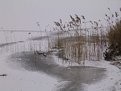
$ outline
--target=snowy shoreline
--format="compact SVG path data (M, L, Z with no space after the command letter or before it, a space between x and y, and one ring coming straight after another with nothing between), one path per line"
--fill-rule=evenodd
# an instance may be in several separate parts
M42 72L27 70L26 69L22 67L20 63L16 63L12 62L12 65L9 64L11 60L10 57L10 56L19 52L21 53L23 51L27 52L30 51L29 46L31 47L32 46L35 47L35 51L39 49L38 45L39 45L40 42L36 41L32 42L32 41L27 41L18 43L5 47L1 48L0 63L0 74L7 74L7 76L3 77L1 75L0 80L0 90L3 91L41 91L39 90L46 91L59 91L63 86L67 86L68 88L67 84L74 85L69 81L67 81L59 80L55 77L50 76ZM104 68L106 69L106 73L104 78L96 82L91 84L83 83L77 86L80 88L80 90L76 90L79 91L120 91L121 89L121 70L119 69L115 66L110 64L111 63L104 60L96 61L87 61L89 60L85 61L85 66L96 67L100 68ZM56 61L56 64L62 66L67 67L70 65L67 63L62 63L62 62L61 58L59 61ZM44 45L48 42L44 40L41 42L42 49L46 51L48 45ZM71 66L79 66L78 64L74 63L72 63ZM51 57L55 60L58 60L58 58L54 56L55 57ZM21 58L17 58L18 62L21 61ZM71 91L69 89L65 91ZM36 43L37 45L37 46L34 46ZM81 89L82 87L84 89ZM31 46L29 45L31 44ZM9 47L9 51L8 49ZM94 78L93 80L95 80ZM15 48L17 49L14 49ZM90 77L90 74L89 75Z
M16 70L14 67L12 69L9 67L7 61L8 63L9 59L5 59L11 54L7 54L6 56L1 57L0 64L0 72L3 73L5 72L8 76L4 77L0 77L0 89L4 90L5 91L18 91L16 90L25 91L35 91L33 90L39 91L40 89L44 91L56 91L57 88L54 87L58 86L58 87L62 86L67 83L66 81L59 81L58 83L58 80L54 78L43 73L44 72L40 73L32 71L28 71L18 66ZM120 91L121 87L120 85L121 81L121 71L116 67L110 64L111 63L103 60L101 61L96 61L98 62L92 61L86 61L86 64L84 65L88 66L97 67L106 68L106 77L103 79L95 83L91 84L82 84L79 86L83 86L84 89L82 90L87 91L116 91ZM59 85L59 84L63 84L63 85Z

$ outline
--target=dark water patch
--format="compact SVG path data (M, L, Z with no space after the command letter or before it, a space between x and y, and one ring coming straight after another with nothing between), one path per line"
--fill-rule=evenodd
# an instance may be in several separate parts
M93 67L89 66L72 66L64 67L57 64L55 62L53 56L55 55L48 54L46 57L42 55L38 55L33 52L20 52L22 53L18 53L11 55L10 60L12 60L8 63L12 62L10 63L15 64L19 64L17 63L21 64L21 67L27 70L32 71L43 72L53 77L55 77L61 79L61 81L66 81L70 82L68 83L62 87L57 89L57 91L82 91L83 87L81 87L81 84L86 83L86 84L90 84L96 82L100 80L104 77L105 77L105 75L106 69L102 68Z
M0 44L0 47L8 46L9 45L16 44L18 42L9 42L11 43L6 43Z
M48 38L48 36L40 36L42 37L37 37L31 38L28 40L42 40Z
M25 41L16 41L18 42L13 42L0 44L0 48L1 47L12 45L17 43L21 43Z
M11 56L11 61L15 63L18 62L20 63L22 67L23 67L27 70L34 71L41 71L49 75L55 76L60 78L64 80L71 81L80 81L82 83L88 83L93 82L100 78L104 76L105 69L104 68L100 68L87 66L74 66L64 67L59 65L55 63L53 58L52 55L47 55L47 57L46 57L42 55L37 55L32 52L21 52L23 53L18 53L14 55Z
M18 41L18 43L21 43L25 41L23 41Z
M68 81L70 82L66 82L66 84L64 84L63 88L60 84L57 88L58 88L57 91L85 91L84 88L84 87L80 82L74 81L76 82Z

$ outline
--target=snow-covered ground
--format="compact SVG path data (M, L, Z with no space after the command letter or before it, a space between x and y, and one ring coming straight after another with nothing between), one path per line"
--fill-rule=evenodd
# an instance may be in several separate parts
M83 84L84 88L85 86L85 91L121 91L121 70L117 67L115 65L111 65L111 63L104 60L100 60L102 61L85 61L85 66L89 66L102 68L106 68L106 76L101 81L91 84ZM72 66L76 66L74 65L78 66L79 66L79 65L75 63L71 64L68 63L62 64L61 61L58 61L58 64L65 66L71 65Z
M87 62L87 65L89 65L97 67L101 67L106 68L107 72L106 73L106 78L100 81L95 84L91 84L89 87L87 84L88 91L95 91L93 90L98 91L121 91L121 70L114 66L115 65L110 65L110 62L108 62L103 60L100 62Z
M0 57L0 74L7 74L7 76L3 77L1 75L0 80L0 91L41 91L39 90L44 91L53 91L54 88L57 83L58 83L56 79L49 76L43 73L34 72L28 71L24 69L18 67L14 68L10 68L7 63L9 60L8 58L7 60L7 55L2 56L4 57Z
M0 60L0 74L7 74L7 76L3 77L1 75L0 80L0 90L3 91L36 91L34 90L38 91L42 90L43 91L56 91L57 88L55 87L58 87L58 89L64 87L62 86L68 82L66 81L60 81L55 78L48 75L42 72L43 73L31 71L24 70L26 69L20 67L20 66L15 67L15 65L12 67L9 66L7 62L10 60L6 58L9 55L4 55ZM85 65L89 66L100 67L106 68L106 77L98 82L91 84L87 84L83 83L83 88L84 86L85 91L116 91L120 91L121 89L121 73L119 69L114 66L109 64L109 63L104 61L100 62L89 61L85 63L87 64Z
M33 46L33 44L37 42L26 41L26 42L19 43L11 45L8 47L1 47L0 50L1 55L0 56L0 75L3 74L7 74L7 76L0 76L0 91L62 91L59 89L66 85L70 81L63 81L52 76L48 75L43 72L39 72L35 71L27 70L18 64L13 64L12 67L9 64L10 59L8 58L13 54L17 52L28 51L29 51L32 49L27 47ZM81 89L79 90L82 91L117 91L121 91L121 70L116 67L117 66L112 65L108 62L103 60L99 61L86 61L85 66L90 66L94 67L105 68L106 70L104 77L100 80L96 82L90 84L86 83L82 83L79 85ZM74 64L65 63L63 64L60 58L59 61L58 58L55 56L53 56L53 59L58 60L57 62L55 63L61 66L65 66L67 67L71 65L72 66L80 66L76 63ZM41 41L41 49L47 49L46 41L44 40L45 41ZM23 34L20 36L19 34L19 41L28 39L29 37L25 36ZM39 46L33 47L36 48L31 50L38 50L39 48ZM8 43L13 41L7 40L10 38L6 38ZM17 51L13 51L13 47L14 48L17 47L15 50ZM0 43L6 43L1 41ZM71 90L65 90L68 91L73 91ZM23 36L25 37L21 37L23 38L20 37ZM95 80L94 78L93 80ZM79 91L78 89L77 91Z
M26 51L30 50L30 45L31 41L26 41L28 42L20 43L16 43L12 45L8 45L10 44L1 47L0 49L1 53L0 58L0 75L3 74L7 74L7 76L0 77L0 91L41 91L39 90L46 91L52 91L57 83L58 83L56 79L43 73L34 72L28 71L20 67L15 67L15 64L14 67L10 67L7 62L10 61L8 58L10 55L16 52ZM27 33L23 33L15 32L17 33L6 32L2 32L4 33L0 33L0 44L10 43L12 42L25 41L29 38L34 37L39 37L40 35L45 36L45 34L35 33L31 33L31 35L30 35ZM43 46L43 43L41 43L41 46ZM36 49L39 49L37 45ZM33 45L34 47L34 44Z

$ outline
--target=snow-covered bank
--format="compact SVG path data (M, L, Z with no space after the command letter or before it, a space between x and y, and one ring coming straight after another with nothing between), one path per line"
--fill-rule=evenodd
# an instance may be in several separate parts
M0 57L0 74L7 74L7 76L3 77L1 75L0 80L0 91L41 91L39 90L46 91L53 91L54 88L57 83L58 83L56 79L49 76L43 73L34 72L28 71L24 69L18 67L17 69L10 68L7 63L10 60L8 59L7 58L8 55L4 55L3 57Z
M102 67L107 69L106 78L94 84L89 85L85 86L87 87L87 91L121 91L121 70L115 66L110 64L111 63L103 60L100 62L101 61L95 62L87 62L87 66L88 65L99 67Z
M58 78L58 81L60 81L60 78L61 80L62 81L58 83L60 84L61 83L67 84L65 85L58 86L57 84L57 90L54 91L74 91L72 90L79 91L83 88L82 84L85 83L89 84L93 83L102 79L104 75L105 69L101 68L94 67L88 66L71 66L65 67L55 63L53 57L51 57L55 55L50 55L52 54L46 56L46 57L39 55L37 55L31 52L23 52L21 53L13 54L10 59L13 63L11 64L16 64L17 66L16 62L17 63L21 64L21 67L27 70L32 71L43 72L56 78Z
M11 60L7 57L12 54L3 54L5 55L1 56L0 63L0 74L6 74L8 75L4 77L0 77L0 90L7 91L40 91L40 90L47 91L61 91L57 89L59 89L67 86L67 87L70 86L66 84L69 84L76 87L76 85L74 85L69 81L60 81L55 78L51 77L50 76L43 73L44 72L28 71L26 70L20 66L15 63L15 65L13 63L13 67L11 67L8 65ZM116 67L110 64L109 62L103 60L101 61L86 61L85 66L89 66L102 68L106 68L106 77L105 77L101 80L98 81L98 82L90 84L82 83L79 86L78 82L76 83L80 89L80 91L113 91L120 91L121 84L120 86L121 78L121 74L120 70ZM80 66L76 64L73 64L72 67L76 65L76 66ZM71 88L67 89L69 90L66 89L66 91L70 91ZM63 65L60 63L58 63L58 65ZM89 71L87 74L89 73L90 75ZM14 66L16 65L16 67ZM93 80L95 80L94 78ZM73 86L72 88L74 88ZM62 91L64 91L63 89ZM18 58L19 60L19 57ZM66 66L67 68L67 65ZM82 89L83 87L83 90Z
M55 56L56 53L51 54L51 53L44 58L43 58L39 55L34 55L35 51L37 50L41 50L45 52L48 51L48 41L43 39L44 40L31 40L20 43L15 43L17 44L10 45L3 47L1 47L0 64L0 74L6 74L8 75L4 77L0 76L0 91L41 91L39 90L46 91L120 91L120 87L121 73L119 69L108 62L103 60L97 61L86 61L85 59L85 66L81 66L81 65L68 60L69 61L65 61L57 56ZM105 68L106 72L105 71L105 75L103 75L102 68ZM10 55L14 55L13 60L10 59ZM62 80L58 80L59 76ZM57 49L56 52L58 52ZM43 61L40 60L43 59ZM90 83L87 82L90 81ZM36 66L35 64L36 61ZM12 65L9 64L11 63ZM54 65L52 64L55 63ZM98 71L96 70L99 69Z
M91 84L83 84L84 91L121 91L121 70L117 67L115 65L111 65L110 62L103 60L99 61L86 61L85 66L90 66L95 67L106 68L106 77L103 77L105 78L95 83ZM64 64L60 63L60 60L58 64L62 65ZM71 65L67 63L66 64L65 66ZM77 64L71 64L72 66L75 65L79 65Z

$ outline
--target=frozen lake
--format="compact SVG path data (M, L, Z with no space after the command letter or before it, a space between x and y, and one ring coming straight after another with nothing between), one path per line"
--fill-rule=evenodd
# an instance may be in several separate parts
M95 44L93 42L95 41L90 41L93 43L89 45L85 43L78 41L76 37L73 38L67 37L60 38L58 41L58 35L48 36L48 34L42 34L42 36L39 35L41 34L35 33L18 33L19 36L13 34L9 36L2 36L5 41L1 40L0 52L3 57L7 54L9 54L5 59L1 59L1 72L7 74L7 77L3 79L1 77L0 79L5 83L0 83L2 87L1 89L5 91L10 91L9 89L5 88L4 84L5 84L10 88L11 88L11 91L15 91L18 89L25 91L27 90L32 91L31 87L36 89L36 91L42 90L47 91L85 91L86 86L99 82L106 78L107 76L108 71L105 65L100 61L96 59L101 58L103 57L96 53L95 54L90 56L88 53L90 52L93 53L94 51L98 51L100 54L102 49L98 50L96 49L99 48L100 47L99 43ZM31 84L27 83L29 86L24 88L24 85L21 83L25 83L27 78L30 83ZM12 86L7 82L9 81L15 85L16 84L16 87ZM90 48L94 48L95 46L95 49L91 50L87 49ZM43 79L39 80L36 79L40 79L41 76ZM44 79L43 74L46 75ZM59 40L59 44L61 45L57 45ZM75 49L72 49L74 45ZM82 56L77 56L80 54ZM89 56L91 57L89 61ZM31 79L30 81L31 77L33 77L32 80ZM18 86L16 83L19 83ZM80 50L80 53L79 51L75 50ZM51 82L49 83L47 84L47 82ZM46 85L48 88L47 90ZM14 37L13 39L11 38ZM64 45L63 47L61 46ZM86 45L86 50L85 48ZM93 64L90 63L92 62ZM101 63L102 65L99 64ZM20 79L25 79L23 80ZM40 82L40 87L39 85ZM87 90L90 91L92 90Z

